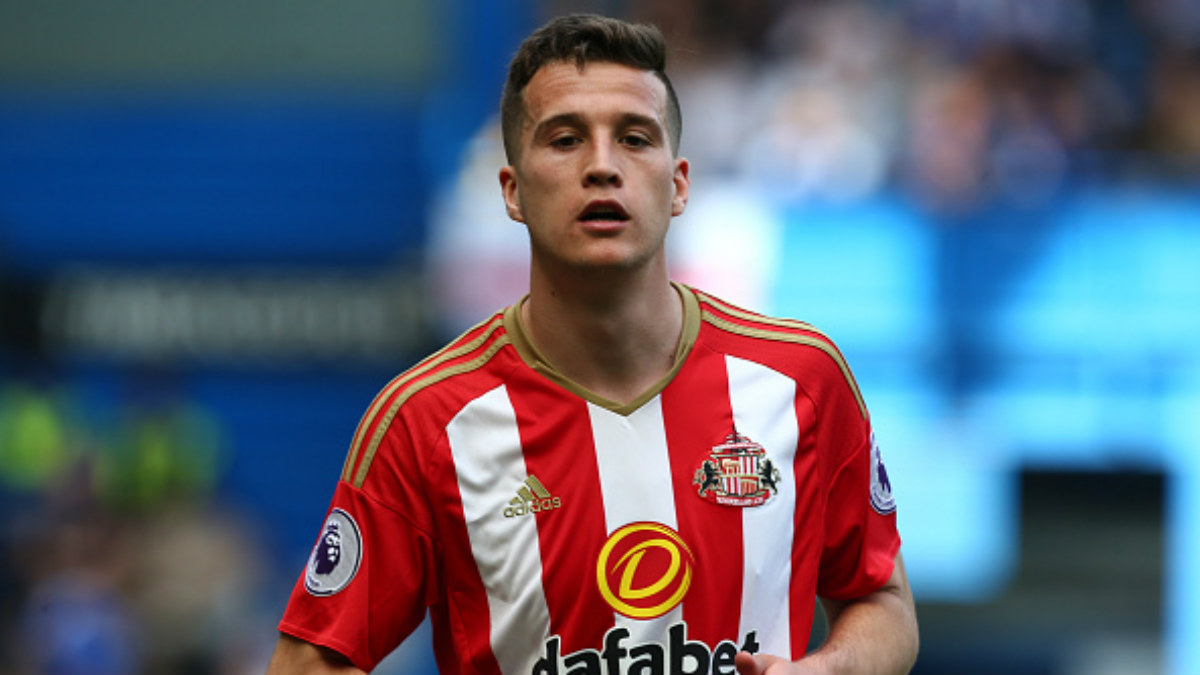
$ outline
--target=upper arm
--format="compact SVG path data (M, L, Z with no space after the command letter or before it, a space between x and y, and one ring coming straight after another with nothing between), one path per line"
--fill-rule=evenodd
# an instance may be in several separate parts
M912 611L914 601L901 554L898 551L895 557L892 571L886 582L868 597L893 598L905 609ZM830 624L832 625L845 607L861 599L840 600L835 598L821 597L820 602Z
M288 675L298 673L317 675L365 675L363 671L354 666L341 654L285 634L281 633L275 649L267 668L267 675Z

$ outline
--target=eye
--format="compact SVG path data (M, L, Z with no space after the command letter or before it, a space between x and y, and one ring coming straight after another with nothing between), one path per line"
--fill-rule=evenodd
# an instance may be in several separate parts
M582 142L578 136L572 135L562 135L554 138L550 141L550 145L555 148L563 149L567 149L575 146Z
M632 133L625 135L622 139L622 143L628 146L637 148L644 147L651 145L651 141L645 135Z

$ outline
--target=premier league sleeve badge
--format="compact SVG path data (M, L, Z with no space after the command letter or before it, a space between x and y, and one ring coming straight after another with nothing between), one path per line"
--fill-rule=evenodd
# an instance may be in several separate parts
M871 448L870 453L871 457L870 478L870 502L875 511L882 515L888 515L896 511L896 503L892 493L892 486L882 459L881 453L873 432L870 440Z
M333 509L327 517L320 536L312 552L305 574L305 588L313 596L329 596L346 588L357 573L362 557L362 541L359 529L353 517L341 509Z

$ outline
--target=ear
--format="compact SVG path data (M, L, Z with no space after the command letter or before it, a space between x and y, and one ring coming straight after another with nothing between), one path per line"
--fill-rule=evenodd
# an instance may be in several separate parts
M526 222L521 209L516 173L516 169L510 165L502 168L498 174L507 213L512 220L522 223Z
M690 181L689 174L690 166L688 160L684 158L676 158L673 182L674 182L675 192L672 201L672 216L678 216L683 214L687 204L690 186Z

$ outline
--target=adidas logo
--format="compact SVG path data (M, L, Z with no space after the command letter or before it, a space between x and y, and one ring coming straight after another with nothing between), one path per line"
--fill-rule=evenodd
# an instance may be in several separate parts
M554 497L537 478L531 474L517 491L517 496L510 500L509 506L505 508L503 513L506 518L518 517L543 511L548 511L560 508L562 504L560 498Z

